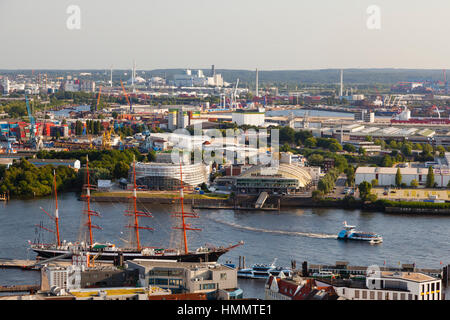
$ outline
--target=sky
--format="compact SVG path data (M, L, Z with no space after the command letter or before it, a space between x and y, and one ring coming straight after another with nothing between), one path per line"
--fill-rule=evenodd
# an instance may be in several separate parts
M0 0L0 69L110 69L130 69L135 58L138 71L165 68L209 68L213 63L217 69L302 70L336 68L387 68L450 69L450 42L448 38L450 27L450 0L219 0ZM72 5L79 9L79 16L68 10ZM368 11L375 4L376 11Z

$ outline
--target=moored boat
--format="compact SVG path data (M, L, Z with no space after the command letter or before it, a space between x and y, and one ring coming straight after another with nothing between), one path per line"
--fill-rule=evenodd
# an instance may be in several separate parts
M266 279L271 275L279 277L281 276L288 277L292 276L292 270L283 267L275 266L276 258L273 263L269 265L263 264L254 264L251 268L247 268L241 269L237 271L237 276L241 278L260 279Z
M126 216L130 217L130 223L126 227L131 230L132 245L129 248L125 247L118 247L111 243L98 243L93 241L93 229L101 229L101 227L94 225L92 219L94 216L99 217L99 213L91 209L90 200L90 195L91 191L94 187L90 184L89 175L89 161L87 158L87 184L82 188L86 190L86 194L83 196L86 200L86 209L82 211L86 218L84 225L85 229L83 233L85 240L74 242L60 241L58 225L58 211L57 206L54 216L46 213L56 223L57 237L57 242L52 244L34 243L30 243L30 248L37 253L38 257L46 259L51 258L60 257L60 259L68 260L72 259L72 255L82 253L93 257L97 261L115 261L137 259L156 259L173 260L181 262L215 262L224 254L234 248L243 244L243 240L236 244L225 247L219 247L207 246L198 248L193 251L188 249L186 230L193 230L200 231L200 229L189 227L191 226L184 221L188 218L199 218L195 213L188 213L184 212L183 203L183 191L181 165L180 166L180 178L181 184L180 193L181 211L174 214L175 217L181 218L181 226L173 228L183 231L183 248L177 249L153 247L145 247L141 245L139 231L142 230L153 230L153 229L139 224L139 218L152 218L151 214L146 211L141 211L137 209L137 190L135 170L135 162L133 162L133 169L134 181L131 208L125 212Z

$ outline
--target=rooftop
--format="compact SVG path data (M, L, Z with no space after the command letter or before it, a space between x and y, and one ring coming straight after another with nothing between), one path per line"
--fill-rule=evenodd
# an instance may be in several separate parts
M434 281L438 280L434 278L425 274L416 272L392 272L389 271L385 272L381 272L381 276L384 278L391 278L400 279L417 282L423 282Z
M134 259L127 262L131 262L146 268L152 268L156 267L163 268L172 268L195 269L204 269L225 270L229 270L230 267L216 263L208 262L201 263L187 262L180 262L168 260L163 260L141 259Z

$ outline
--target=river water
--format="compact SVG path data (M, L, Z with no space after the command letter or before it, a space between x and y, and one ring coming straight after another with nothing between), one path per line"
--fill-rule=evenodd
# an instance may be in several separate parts
M337 209L290 209L279 212L218 210L198 210L200 218L191 220L192 225L203 231L189 231L188 236L190 248L194 249L202 245L209 244L226 246L243 240L245 244L234 249L219 259L223 263L230 260L237 265L239 256L245 256L246 266L256 263L270 263L277 257L277 265L290 266L291 260L296 260L299 267L304 260L312 264L333 264L337 261L347 261L352 265L378 265L397 266L404 263L415 263L417 267L439 268L450 262L449 237L450 216L394 215L377 212L365 212L358 210ZM45 232L37 232L36 224L43 223L45 227L53 229L52 222L39 207L51 213L53 209L52 198L33 200L13 200L0 206L0 258L34 259L35 253L27 251L27 241L38 238L42 241L49 242L53 241L53 234ZM176 206L172 207L146 204L146 208L153 216L140 224L152 227L155 231L141 231L141 243L148 246L177 246L180 242L179 231L171 229L177 222L171 213L179 210ZM127 205L123 203L93 203L94 209L100 212L102 217L94 217L94 223L100 225L103 229L94 231L94 241L109 241L123 246L121 239L127 239L124 225L129 224L123 213ZM81 213L84 204L73 192L59 195L60 228L61 238L70 241L77 240L81 222ZM336 234L340 231L343 221L356 226L361 230L379 233L384 237L384 243L377 245L355 242L344 242L336 240ZM0 285L39 283L39 272L0 269ZM263 282L250 280L238 280L247 297L264 298Z

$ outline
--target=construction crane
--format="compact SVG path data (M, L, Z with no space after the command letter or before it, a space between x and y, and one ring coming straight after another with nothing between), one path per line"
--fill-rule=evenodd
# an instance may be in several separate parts
M127 94L122 81L120 81L121 83L121 87L122 85L123 92L125 96L126 100L130 107L130 112L132 112L132 106L131 99L128 98L128 94Z
M237 103L236 99L237 95L237 90L239 82L239 78L237 78L236 85L234 91L232 93L232 107L236 109L237 107Z
M30 135L29 144L30 144L32 149L37 149L38 143L37 145L36 136L36 129L35 120L33 116L30 108L29 101L27 95L25 95L26 106L29 119L30 119Z
M98 111L99 101L100 103L100 98L102 87L100 84L99 91L97 99L96 107L96 111Z
M433 105L432 108L432 110L433 108L438 115L439 120L441 118L440 111L436 105Z

